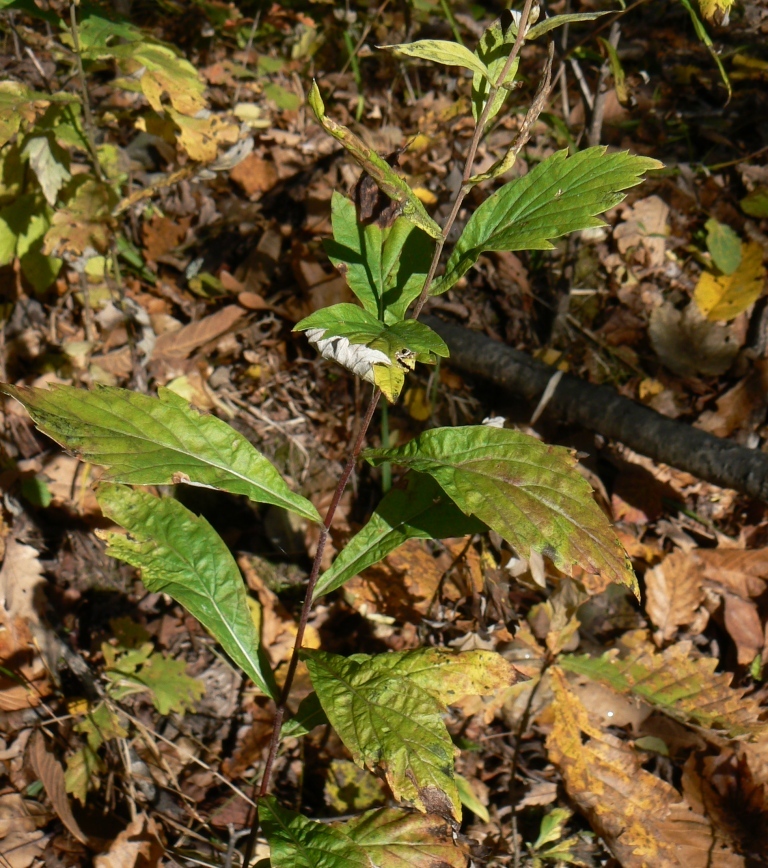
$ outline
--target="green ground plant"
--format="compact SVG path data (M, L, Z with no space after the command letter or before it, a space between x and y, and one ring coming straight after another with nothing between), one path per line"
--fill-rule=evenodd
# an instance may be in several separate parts
M363 169L357 204L339 192L334 194L328 256L345 277L359 304L338 304L319 311L295 325L323 355L372 385L371 396L327 513L321 517L310 501L291 489L275 467L226 422L197 412L167 388L154 397L109 386L92 389L1 387L26 407L39 429L84 461L106 468L97 495L104 515L127 533L102 532L109 554L140 569L146 588L171 596L201 622L231 659L276 706L273 734L258 793L258 825L268 840L273 868L307 868L322 850L326 866L462 866L468 856L456 835L462 815L462 794L453 765L457 750L442 718L448 705L466 695L495 695L522 678L513 665L497 652L426 648L396 653L345 657L302 647L312 604L413 538L440 539L494 530L523 557L545 556L567 575L577 565L593 593L615 582L639 593L631 564L570 451L503 427L484 425L428 429L403 446L362 449L381 397L393 404L416 363L431 365L450 354L441 337L417 319L428 298L454 289L485 251L548 250L559 235L602 225L598 215L617 204L658 161L595 147L576 153L557 152L524 175L496 188L472 214L444 262L442 252L467 195L476 185L496 181L511 169L549 95L552 54L512 149L486 172L474 173L477 149L489 124L513 94L521 46L563 24L597 17L577 14L531 21L532 0L527 0L521 13L507 13L485 31L475 52L458 43L430 40L385 47L400 56L467 69L472 75L471 103L475 129L449 219L439 226L398 171L327 113L318 84L312 84L308 102L318 121ZM22 175L0 217L0 263L16 259L32 283L44 290L65 260L76 270L118 259L117 215L132 203L121 198L123 180L107 147L95 144L87 96L40 94L8 82L0 87L4 167L27 162L34 176ZM262 646L236 561L210 524L170 496L159 497L142 487L176 485L210 487L285 509L320 528L288 673L279 689ZM219 145L235 143L225 124L200 114L205 99L195 69L164 45L147 40L134 28L91 16L78 23L73 17L68 30L71 50L82 77L84 61L110 61L126 74L114 86L141 90L153 111L146 121L171 123L190 159L212 163ZM282 807L271 793L272 770L284 734L299 738L321 722L334 728L357 764L385 778L398 807L372 810L346 821L322 824ZM321 565L331 522L359 458L404 469L405 473L324 573ZM559 657L562 667L602 681L625 693L639 685L646 701L672 707L677 700L648 676L661 671L659 655L648 654L631 666L614 658ZM112 699L144 675L151 649L140 646L113 657ZM536 860L568 860L567 840L554 848L567 817L557 814L532 847ZM117 737L118 720L95 708L82 725L95 764L102 730ZM306 661L315 692L296 709L290 694L298 661ZM679 719L741 733L727 713L705 722L690 697ZM91 172L70 177L67 148L78 148L91 157ZM560 634L565 636L576 605L557 610L568 613ZM89 779L79 776L77 793L84 798ZM256 824L242 863L250 864ZM553 639L551 660L562 650Z

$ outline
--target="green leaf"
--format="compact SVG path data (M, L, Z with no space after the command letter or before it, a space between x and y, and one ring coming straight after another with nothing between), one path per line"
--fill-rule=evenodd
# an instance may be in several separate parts
M338 140L349 153L376 183L384 193L399 204L402 210L402 215L421 228L433 238L440 238L442 234L440 227L429 215L424 206L405 181L373 150L347 128L339 124L325 114L325 108L317 85L314 81L307 99L318 121L328 133Z
M328 719L321 705L317 693L313 692L302 700L296 713L282 728L281 733L282 738L299 738L311 732L315 727L329 724Z
M577 24L581 22L595 20L603 15L610 14L610 10L587 13L573 13L553 16L540 21L532 26L526 34L526 40L533 40L558 27L572 23Z
M46 200L50 206L55 206L59 191L71 178L68 166L69 161L67 152L46 135L29 138L21 155L28 159L31 167L36 174Z
M291 491L274 466L231 426L212 416L202 415L170 390L162 388L157 398L114 387L98 386L90 391L58 385L48 390L0 384L0 391L17 399L26 407L39 429L85 461L107 467L106 480L137 485L151 485L185 483L241 494L256 502L270 503L292 511L312 521L321 521L318 513L309 501Z
M173 711L183 715L186 710L193 710L195 704L205 693L205 686L201 681L186 674L186 663L182 660L177 660L154 652L136 675L138 679L152 695L152 702L159 713L164 716Z
M5 145L20 129L23 121L28 123L34 121L35 117L53 102L79 102L78 97L72 94L58 93L51 94L40 92L35 92L25 85L14 81L0 82L0 146Z
M423 648L418 650L371 656L358 654L348 658L315 650L304 649L302 653L323 709L357 764L384 775L396 799L411 801L419 810L461 819L460 801L454 778L453 761L457 752L441 718L447 704L466 695L489 695L515 682L519 677L514 667L498 654L483 651L453 652L446 649Z
M768 187L758 187L741 200L740 204L743 212L751 216L762 219L768 218Z
M369 449L362 454L374 466L388 461L431 475L460 509L484 522L508 541L525 558L534 550L549 557L562 569L578 563L587 573L601 576L604 584L615 582L627 585L637 594L637 582L629 560L607 519L594 500L591 487L576 469L577 461L572 451L543 443L517 431L484 426L431 429L403 446L390 449Z
M478 56L463 45L448 41L427 39L405 44L387 45L378 47L394 52L394 54L421 59L449 66L457 66L465 68L487 78L490 74L488 69Z
M117 714L109 706L106 702L101 702L80 721L74 727L76 731L86 736L90 748L94 751L98 750L102 743L113 738L124 738L128 736L128 732L121 724Z
M75 797L84 806L87 799L87 794L93 780L97 777L98 773L105 770L105 765L98 755L90 746L86 744L67 758L64 779L66 791Z
M724 732L731 738L745 737L764 738L768 733L768 724L761 720L763 710L755 696L745 696L745 688L731 688L732 673L715 671L719 664L717 658L695 657L690 641L681 642L658 653L643 631L635 631L622 637L620 648L611 650L599 657L561 655L558 662L563 669L605 684L621 695L638 697L666 715L686 724Z
M411 538L442 539L487 531L485 524L464 514L447 496L433 479L427 475L411 472L405 478L405 487L392 488L381 501L369 521L344 547L331 566L319 579L315 593L316 598L336 589L368 567L378 562Z
M492 86L499 86L488 114L486 124L498 114L509 93L509 88L515 79L519 64L519 57L515 59L503 82L500 78L517 36L517 24L515 18L510 16L510 24L505 29L500 18L495 20L483 34L478 45L476 53L480 62L486 67L487 72L483 74L476 72L473 77L471 100L474 120L479 121L489 97Z
M130 537L108 531L100 534L108 543L108 554L141 569L143 582L150 591L168 594L187 609L215 638L236 664L240 666L262 692L274 698L278 695L271 671L260 648L259 638L251 616L242 579L234 559L223 541L204 518L197 517L177 501L170 498L157 498L145 492L118 485L101 485L97 494L103 513L129 532Z
M557 152L523 177L506 184L487 199L474 213L468 222L447 263L445 274L433 284L430 294L438 295L450 289L474 264L485 250L503 250L552 249L551 239L573 231L604 225L596 216L619 203L625 197L621 191L641 183L643 172L662 167L658 160L630 155L626 152L607 154L604 145L585 150L569 158L566 151Z
M348 284L367 312L388 323L396 322L404 318L408 306L419 295L430 265L434 246L428 235L406 218L398 218L391 228L383 228L374 223L363 225L359 223L354 203L335 191L332 198L333 239L325 242L325 248L331 261L347 279Z
M470 782L466 778L459 774L455 774L456 783L462 805L470 810L481 820L486 823L490 822L490 817L487 808L480 802L475 793Z
M270 863L273 868L399 868L463 868L468 860L463 849L454 843L452 826L441 817L385 808L368 811L345 822L327 824L314 821L281 807L271 795L259 800L259 819L270 847Z
M742 245L740 237L730 226L720 223L714 218L710 218L704 225L707 232L707 248L716 267L725 275L729 275L736 271L741 263L742 257Z

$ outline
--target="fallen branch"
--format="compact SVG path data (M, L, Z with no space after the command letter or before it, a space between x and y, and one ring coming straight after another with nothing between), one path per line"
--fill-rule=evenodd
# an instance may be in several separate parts
M576 424L610 439L620 441L632 450L722 487L729 488L768 502L768 455L707 433L684 423L673 420L618 394L610 387L591 384L569 374L563 374L543 411L543 415L571 424ZM532 403L538 401L557 370L521 352L462 327L446 323L433 317L423 317L422 321L438 332L448 345L451 354L450 364L458 370L483 377L510 393L524 397Z

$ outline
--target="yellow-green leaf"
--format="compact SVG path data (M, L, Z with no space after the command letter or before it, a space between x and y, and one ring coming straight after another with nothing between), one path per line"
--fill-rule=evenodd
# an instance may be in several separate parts
M758 299L764 290L766 271L763 265L763 249L756 241L742 245L740 265L730 274L716 275L708 271L702 272L694 292L694 299L701 312L711 321L730 321L744 311Z

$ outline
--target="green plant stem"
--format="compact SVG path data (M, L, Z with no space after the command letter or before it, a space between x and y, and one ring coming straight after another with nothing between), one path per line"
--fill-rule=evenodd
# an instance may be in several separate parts
M258 793L259 798L266 796L269 791L272 772L280 741L280 734L305 632L312 606L315 587L319 578L321 563L331 524L337 508L357 461L381 394L377 388L371 398L356 439L336 488L323 523L307 585L293 650L275 714L269 748ZM464 199L471 188L468 184L480 142L494 98L499 89L498 85L490 89L485 106L478 121L466 159L461 187L457 192L453 207L436 246L429 272L411 317L417 319L427 299L430 286L434 278L441 254ZM522 47L533 0L525 0L515 41L498 81L503 83ZM259 816L257 807L246 845L243 865L248 868L254 849L259 827Z
M74 51L76 58L79 79L82 92L84 124L88 147L96 177L99 182L103 182L104 178L96 147L94 133L95 127L87 87L82 60L80 47L76 13L77 2L72 2L70 6L70 27Z
M315 587L319 578L322 559L332 521L362 449L368 429L381 396L381 391L377 388L373 393L359 429L358 434L335 490L333 498L325 515L308 581L294 645L286 676L277 705L269 748L258 793L259 799L268 793L273 767L280 741L280 734L305 632L312 606ZM258 807L246 846L243 865L249 865L259 828Z
M382 448L389 448L390 444L389 416L388 411L388 406L385 401L381 411L381 444ZM391 463L387 462L381 465L382 481L382 492L386 494L391 489L392 479Z
M475 129L466 158L461 187L457 193L451 212L443 228L441 238L437 241L432 261L423 287L413 311L412 318L417 319L426 303L431 285L434 279L441 255L451 229L457 217L464 199L471 188L469 182L477 152L494 99L500 88L498 84L491 87L484 107ZM517 35L511 51L497 81L504 82L522 47L533 0L526 0L520 19Z

